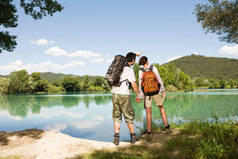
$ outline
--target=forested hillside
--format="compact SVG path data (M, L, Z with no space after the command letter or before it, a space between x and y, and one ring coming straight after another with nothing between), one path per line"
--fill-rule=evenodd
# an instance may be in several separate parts
M45 79L51 83L58 82L56 81L61 81L64 77L68 76L72 76L77 77L80 79L78 80L83 80L85 76L80 76L68 74L59 73L45 72L46 73L41 73L42 78ZM94 81L97 77L101 77L99 76L88 76L90 81Z
M193 55L181 57L181 58L174 60L166 64L171 64L180 69L187 74L192 78L196 78L200 77L205 78L226 79L230 79L230 78L238 80L238 60L236 59L227 58L213 57L207 57L193 54Z

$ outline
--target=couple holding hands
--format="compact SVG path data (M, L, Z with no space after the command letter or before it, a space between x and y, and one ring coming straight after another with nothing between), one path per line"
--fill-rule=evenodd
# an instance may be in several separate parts
M135 117L134 112L132 105L130 93L129 89L131 85L136 95L136 100L138 104L142 100L144 100L144 107L146 108L147 130L146 134L151 136L151 126L152 120L151 113L152 99L158 107L161 113L162 118L166 129L171 128L167 121L165 110L163 104L166 94L163 82L157 69L157 68L149 64L148 58L146 56L142 56L139 60L139 65L142 67L139 71L139 88L137 85L134 71L132 67L130 67L134 65L136 58L136 56L140 56L140 54L136 53L129 52L125 57L118 55L119 57L116 56L114 60L107 73L106 78L109 84L113 86L111 91L113 95L112 97L113 109L112 115L114 124L114 138L113 142L115 145L119 145L120 139L120 124L122 120L122 115L123 115L126 123L130 132L131 140L132 144L136 143L137 139L134 129L134 124L133 122ZM118 82L113 84L109 82L110 74L114 75L114 79L112 78L110 79ZM115 67L123 66L120 69L116 68L113 69L113 63ZM117 78L115 74L119 74ZM147 90L151 89L152 92Z

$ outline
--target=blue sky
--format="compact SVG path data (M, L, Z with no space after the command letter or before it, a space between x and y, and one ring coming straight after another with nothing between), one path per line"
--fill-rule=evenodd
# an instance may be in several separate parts
M29 73L36 72L51 72L82 75L105 75L111 61L116 54L125 54L130 51L135 52L141 52L148 57L151 63L155 62L162 64L176 58L194 53L209 56L218 56L234 58L238 58L238 45L230 45L219 40L217 34L207 34L202 30L201 25L197 23L196 17L193 13L196 3L206 3L206 0L182 0L169 1L147 0L96 0L62 0L58 1L64 6L64 11L57 13L52 17L46 17L41 20L35 21L31 17L24 14L23 9L18 6L19 19L18 28L7 29L12 33L17 35L17 40L18 44L14 52L5 52L0 55L0 74L5 75L15 70L26 69Z

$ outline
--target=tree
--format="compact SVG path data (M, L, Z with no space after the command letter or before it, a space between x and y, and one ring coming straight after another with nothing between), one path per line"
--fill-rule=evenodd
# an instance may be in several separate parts
M223 41L225 41L229 43L238 43L238 17L237 19L238 11L238 0L228 1L230 0L208 0L209 4L197 4L196 7L195 12L197 19L198 22L202 24L202 28L206 31L206 33L210 32L212 33L216 33L220 36L219 39Z
M27 93L27 92L29 89L29 76L27 71L26 70L22 70L20 71L16 71L11 73L9 77L9 81L8 92L11 93Z
M36 20L44 18L42 17L48 15L53 16L54 13L62 11L63 7L55 0L21 0L20 2L20 6L24 9L25 13L25 14L29 15ZM18 19L17 10L15 4L13 4L13 0L1 0L0 3L0 27L9 28L13 28L17 27L17 23ZM4 50L11 52L13 51L17 44L16 39L16 35L12 35L7 31L0 31L0 53Z
M89 79L89 77L87 74L84 78L82 86L83 91L88 91L90 87L91 83Z
M195 85L196 87L200 87L204 86L204 79L202 78L197 78L195 81Z
M62 86L65 88L66 92L75 92L79 84L79 80L78 77L68 76L67 76L63 78L62 81Z
M9 81L7 78L0 77L0 95L2 93L6 93L7 91L7 89Z
M40 72L33 72L31 76L32 76L33 82L35 82L41 80L41 76Z
M36 92L48 92L49 84L49 82L45 79L41 79L43 80L39 80L36 82L35 89Z
M107 82L104 77L97 77L94 82L93 84L94 88L96 91L105 90L109 90L109 86ZM102 88L99 88L100 87Z

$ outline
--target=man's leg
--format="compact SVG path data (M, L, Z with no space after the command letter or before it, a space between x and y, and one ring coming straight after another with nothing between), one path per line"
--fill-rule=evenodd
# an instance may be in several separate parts
M134 144L137 140L137 138L134 130L134 126L133 122L135 118L134 111L132 106L131 97L130 95L126 96L125 97L125 103L124 101L122 108L121 106L122 113L123 111L124 118L127 124L128 128L130 132L131 139L131 143Z
M113 95L112 99L113 105L113 113L112 113L114 124L114 133L115 131L113 143L116 145L119 145L120 137L119 132L120 134L120 124L122 119L121 114L120 105L119 100L120 102L120 95L114 94Z
M159 105L158 107L161 113L162 119L164 123L165 127L168 127L169 125L167 121L167 118L165 110L163 105Z
M147 126L147 132L151 132L152 116L151 118L151 107L146 107L146 112Z
M134 130L134 126L133 122L128 122L127 124L130 134L134 134L135 133Z
M116 122L114 122L114 130L115 134L118 133L119 135L120 131L120 123Z

